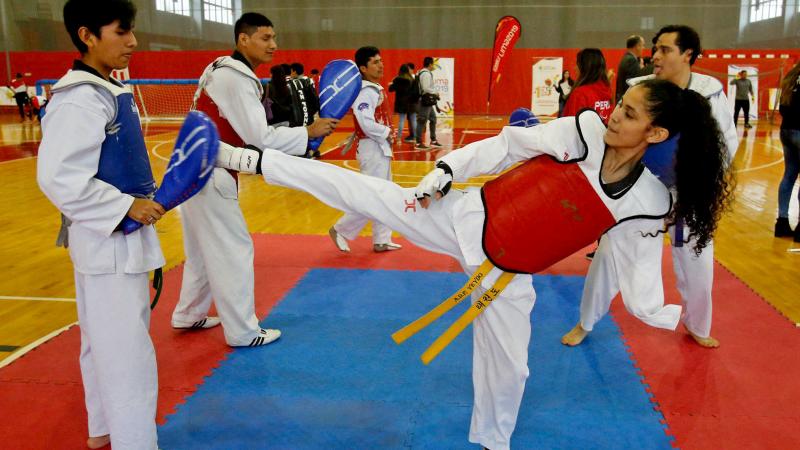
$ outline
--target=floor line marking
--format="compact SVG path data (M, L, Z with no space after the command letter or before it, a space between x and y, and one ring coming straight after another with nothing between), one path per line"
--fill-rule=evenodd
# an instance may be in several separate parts
M37 297L15 296L0 296L0 300L10 300L33 301L43 301L66 302L73 302L77 301L73 298L46 297Z
M19 349L6 358L0 361L0 368L5 367L37 347L55 337L78 323L77 321L76 321L61 328L57 329L46 335L30 343Z
M156 157L166 162L169 162L169 158L164 157L160 155L157 151L158 148L163 145L169 143L173 142L171 141L162 141L154 146L151 150L151 153Z

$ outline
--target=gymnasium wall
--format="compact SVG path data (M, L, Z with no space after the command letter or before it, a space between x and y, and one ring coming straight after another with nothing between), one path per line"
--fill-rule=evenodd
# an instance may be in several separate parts
M505 15L513 15L520 19L524 29L518 47L527 48L579 48L589 46L608 48L621 46L626 36L636 32L648 38L663 25L682 22L696 28L708 48L791 48L799 45L797 0L786 0L782 17L750 24L748 2L709 0L671 0L667 2L649 2L637 0L541 0L534 2L487 0L352 0L338 3L330 0L232 0L234 20L244 11L262 12L274 22L283 48L302 49L323 49L354 48L369 44L387 48L483 48L489 45L496 20ZM132 0L138 9L136 27L142 50L208 50L224 48L232 39L232 27L204 19L203 0L182 0L188 6L189 16L158 11L155 0ZM63 33L62 11L65 0L1 0L4 48L11 51L70 50L69 41Z
M478 114L486 112L490 49L382 49L382 56L386 65L383 85L388 84L397 72L400 64L413 60L419 69L424 56L455 57L454 95L456 112L460 114ZM514 49L499 83L494 90L490 113L505 114L519 106L530 107L531 93L532 62L539 57L564 57L565 67L575 74L574 61L578 49ZM699 59L695 70L717 76L724 83L728 64L745 64L757 66L764 75L759 84L761 90L777 86L781 68L784 73L800 58L800 49L781 50L706 50L706 57ZM207 64L215 58L230 52L224 50L214 51L141 51L135 53L130 65L131 78L198 78ZM31 80L58 78L69 68L77 53L71 52L12 52L10 56L12 71L31 72ZM273 63L303 62L307 72L316 67L320 69L333 58L353 58L353 50L279 50ZM615 70L625 50L615 48L603 50L610 67ZM268 64L257 69L260 77L269 77ZM4 60L0 65L0 70L5 71ZM766 102L766 95L761 98Z

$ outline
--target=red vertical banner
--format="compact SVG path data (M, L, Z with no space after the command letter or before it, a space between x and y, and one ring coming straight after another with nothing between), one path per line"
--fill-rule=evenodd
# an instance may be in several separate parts
M521 25L518 19L512 16L505 16L498 21L495 32L494 44L492 53L487 101L487 114L493 87L500 79L506 58L510 53L521 34Z

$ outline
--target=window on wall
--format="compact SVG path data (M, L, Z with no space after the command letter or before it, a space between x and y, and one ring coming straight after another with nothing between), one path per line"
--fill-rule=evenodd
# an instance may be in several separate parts
M783 0L751 0L750 7L749 22L756 22L782 16L784 3Z
M187 16L191 16L190 5L189 6L190 0L156 0L156 10L176 14Z
M233 25L233 11L232 0L204 0L203 3L204 19L210 21L231 25Z

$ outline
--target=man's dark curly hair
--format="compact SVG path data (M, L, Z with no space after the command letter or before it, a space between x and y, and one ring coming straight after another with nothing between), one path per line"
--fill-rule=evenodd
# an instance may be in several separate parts
M670 226L680 219L688 226L690 232L686 240L695 239L694 252L699 255L711 240L721 215L732 199L733 185L729 170L726 145L717 122L712 114L709 102L702 96L694 91L682 89L670 82L662 80L648 80L638 85L649 90L645 96L652 125L666 128L671 137L679 133L675 162L677 199L665 225Z

